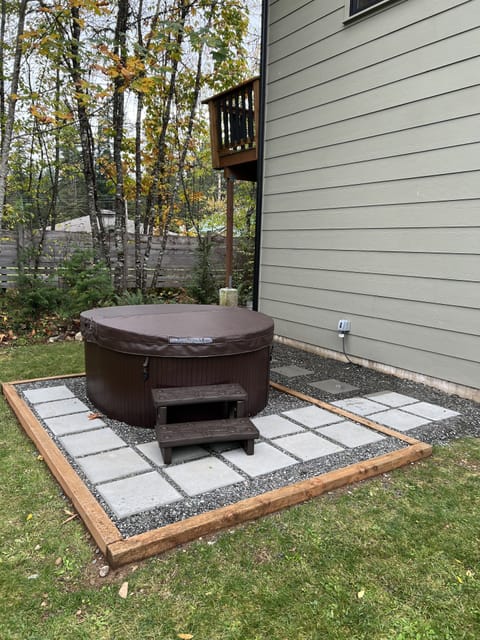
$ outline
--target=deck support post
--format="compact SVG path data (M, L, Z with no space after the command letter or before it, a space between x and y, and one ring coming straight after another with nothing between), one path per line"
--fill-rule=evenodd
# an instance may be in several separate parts
M234 202L234 182L235 178L229 168L225 168L226 190L226 238L225 283L226 287L232 287L233 265L233 224Z

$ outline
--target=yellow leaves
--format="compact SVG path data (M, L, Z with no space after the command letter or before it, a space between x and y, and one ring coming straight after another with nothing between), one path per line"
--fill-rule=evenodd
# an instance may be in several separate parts
M132 88L139 93L149 93L155 88L156 82L155 78L149 77L142 77L135 80L132 84Z
M194 636L192 634L180 633L176 636L181 640L192 640Z
M357 599L362 600L364 598L365 594L365 590L363 589L361 589L361 590L357 592Z
M27 522L31 520L33 518L33 514L31 513L29 513L26 518L26 520Z

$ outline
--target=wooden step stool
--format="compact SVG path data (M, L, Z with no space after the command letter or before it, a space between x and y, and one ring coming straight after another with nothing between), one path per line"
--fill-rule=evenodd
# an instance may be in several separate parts
M205 385L190 387L180 387L152 390L153 402L157 412L157 419L155 427L157 438L165 464L171 464L172 447L218 442L233 441L240 441L247 455L254 455L254 440L260 436L258 430L250 420L245 417L247 394L241 386L235 383L231 384ZM167 424L167 407L200 404L207 403L227 403L229 418L213 420Z

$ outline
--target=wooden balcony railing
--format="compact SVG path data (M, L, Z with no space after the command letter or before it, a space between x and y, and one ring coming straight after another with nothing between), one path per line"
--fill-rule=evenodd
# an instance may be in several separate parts
M203 102L209 106L211 147L212 151L212 164L215 169L229 169L234 176L240 179L256 180L257 140L259 105L259 92L260 82L258 76L208 99Z

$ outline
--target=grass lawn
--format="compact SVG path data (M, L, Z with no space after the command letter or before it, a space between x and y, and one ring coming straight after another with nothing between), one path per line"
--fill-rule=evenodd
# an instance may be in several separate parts
M478 640L480 633L480 440L464 440L436 449L430 459L364 483L347 491L340 491L139 564L111 572L106 578L99 578L101 561L80 521L70 518L70 507L2 398L0 402L0 470L1 476L0 517L0 638L7 640L91 639L224 640L368 639L373 640ZM54 344L0 349L0 379L4 381L83 371L83 348L79 343ZM128 582L128 596L124 599L117 593L124 582Z

